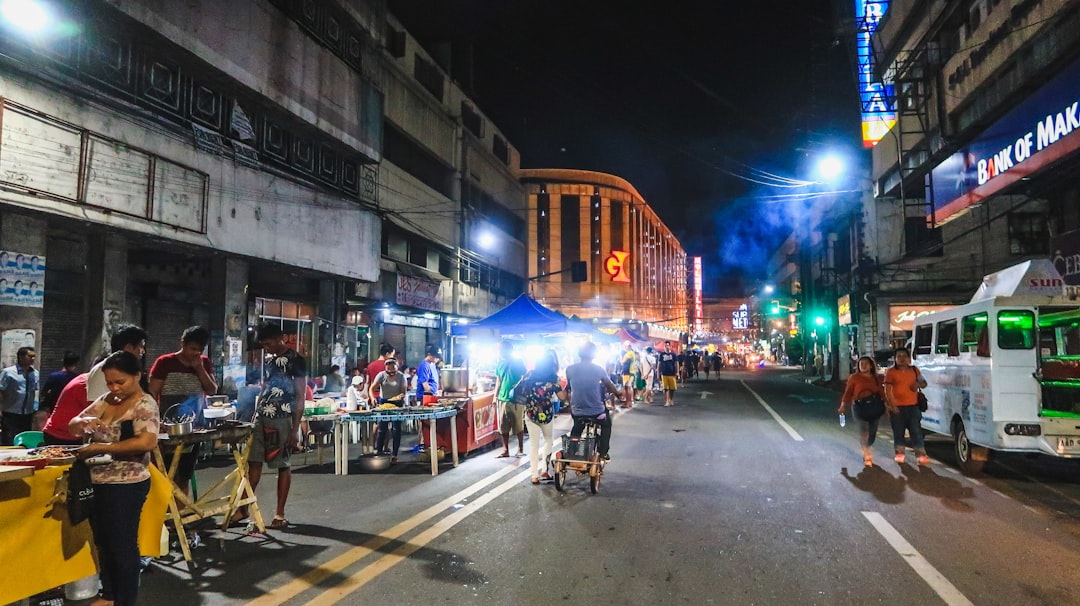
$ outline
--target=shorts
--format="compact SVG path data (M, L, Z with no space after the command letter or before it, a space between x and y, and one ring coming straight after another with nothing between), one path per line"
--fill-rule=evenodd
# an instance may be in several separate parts
M519 434L524 432L525 405L500 400L498 403L499 407L499 429L500 433L505 435L512 434Z
M621 376L622 382L622 386L627 387L632 387L634 379L633 375L625 374Z
M665 375L661 377L661 386L663 390L668 391L675 391L677 387L676 376L671 376Z
M257 418L254 429L254 437L248 459L250 463L265 463L271 469L286 469L290 467L289 449L287 447L290 432L295 431L291 418Z
M644 377L639 373L634 374L634 389L639 391L646 389L646 381Z

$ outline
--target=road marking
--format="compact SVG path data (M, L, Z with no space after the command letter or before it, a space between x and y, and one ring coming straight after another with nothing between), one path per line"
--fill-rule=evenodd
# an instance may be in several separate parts
M708 398L708 397L712 395L712 392L707 391L703 391L700 395L700 399L704 400Z
M876 512L862 511L864 516L885 539L889 544L928 585L950 606L974 606L971 602L935 568L880 514Z
M531 474L531 470L521 473L487 492L468 505L456 511L391 552L346 578L336 586L326 589L316 598L308 602L304 606L331 606L399 563L466 518L478 511L490 502L507 491L518 486Z
M740 380L740 382L755 398L777 422L795 441L804 441L801 435L789 424L771 407L751 388L747 385L745 381Z
M359 546L355 547L315 568L294 580L268 591L263 595L247 603L247 606L277 606L286 602L349 566L375 552L383 546L395 540L438 515L444 511L488 485L528 463L528 458L522 458L517 464L503 469L480 480L451 496L386 530Z

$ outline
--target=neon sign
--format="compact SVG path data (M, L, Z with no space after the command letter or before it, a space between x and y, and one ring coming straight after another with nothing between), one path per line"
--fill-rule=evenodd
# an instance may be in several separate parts
M611 277L611 282L624 283L630 283L631 279L627 270L628 260L630 253L626 251L620 251L612 250L604 265L606 273Z
M733 319L732 320L732 328L735 330L745 330L749 329L749 315L747 305L744 303L736 310L732 312Z
M883 138L896 122L897 117L893 101L892 86L876 80L873 71L873 51L871 45L871 37L888 9L889 1L855 0L855 14L856 22L862 24L857 33L856 51L858 70L858 82L861 104L863 144L865 148L871 148Z
M703 312L702 289L702 260L700 256L695 256L693 259L693 287L695 327L697 333L701 333L703 329Z

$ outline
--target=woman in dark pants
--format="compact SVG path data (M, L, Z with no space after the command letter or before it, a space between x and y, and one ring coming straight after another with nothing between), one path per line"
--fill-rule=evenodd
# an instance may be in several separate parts
M375 377L369 389L369 397L372 402L377 401L381 404L390 403L400 406L406 406L408 402L407 378L398 372L396 359L388 358L385 362L385 369ZM388 422L380 421L378 425L378 436L375 450L379 454L387 454L386 443L388 437L392 439L391 463L396 463L401 441L401 433L402 425L401 421Z
M90 520L98 555L99 576L102 584L102 592L91 606L132 606L136 604L139 583L140 561L137 537L141 511L150 488L150 452L156 447L159 428L158 403L140 387L141 363L132 353L121 351L109 356L102 367L109 393L101 397L70 421L69 430L74 436L88 436L91 442L77 453L80 459L86 459L100 455L110 455L111 462L90 466L91 477L95 491L95 504Z

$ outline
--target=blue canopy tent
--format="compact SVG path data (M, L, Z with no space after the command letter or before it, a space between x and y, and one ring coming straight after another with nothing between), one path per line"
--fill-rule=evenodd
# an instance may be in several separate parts
M503 309L485 318L466 325L455 325L452 329L453 336L466 336L474 332L498 333L501 337L566 334L570 333L589 334L593 331L587 323L573 320L542 305L527 295L523 293Z

